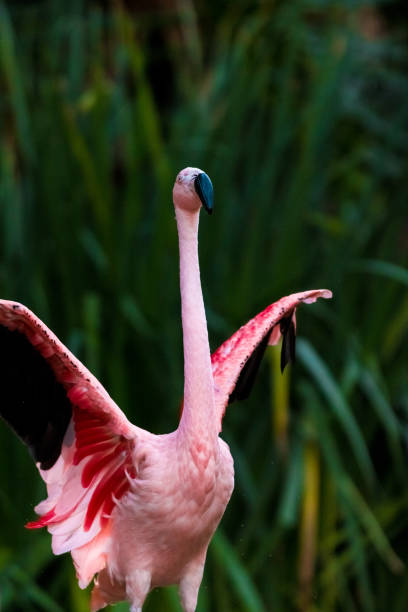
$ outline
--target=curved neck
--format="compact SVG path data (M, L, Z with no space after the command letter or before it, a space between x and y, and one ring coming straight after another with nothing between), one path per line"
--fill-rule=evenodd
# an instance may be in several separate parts
M176 208L176 216L178 229L180 257L180 286L182 313L184 359L184 407L179 426L179 431L206 438L216 433L213 380L206 319L201 286L198 256L198 234L199 212L192 213Z

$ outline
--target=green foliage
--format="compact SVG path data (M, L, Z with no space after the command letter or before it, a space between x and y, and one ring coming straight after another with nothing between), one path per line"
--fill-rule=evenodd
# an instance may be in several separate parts
M188 165L205 168L216 187L214 217L202 217L200 232L202 278L211 342L214 349L244 321L283 294L324 286L333 290L335 299L298 310L298 361L282 379L275 356L269 357L250 400L227 410L223 433L235 457L236 490L211 546L197 610L287 612L407 610L408 505L406 440L408 416L407 343L408 316L407 169L408 128L406 23L388 21L393 2L316 0L168 3L168 11L125 11L119 1L103 11L96 3L49 1L28 5L0 1L0 198L0 295L29 305L93 371L132 421L157 433L176 428L183 380L177 240L170 193L176 172ZM24 448L0 426L0 589L2 610L87 610L89 592L79 592L69 557L53 558L47 534L22 529L45 490ZM174 588L153 591L146 604L146 610L180 610Z

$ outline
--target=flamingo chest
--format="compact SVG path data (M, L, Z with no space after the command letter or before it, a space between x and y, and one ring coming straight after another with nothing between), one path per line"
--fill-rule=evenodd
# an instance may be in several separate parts
M222 481L223 475L222 464L220 464L218 449L214 449L204 440L197 440L186 449L179 453L178 463L180 491L185 500L189 500L204 512L211 505L219 492L220 478Z
M121 544L118 556L129 566L148 569L152 576L152 584L161 585L178 582L185 568L191 560L206 551L209 542L225 510L233 489L233 465L231 455L223 449L215 452L207 450L199 445L193 449L177 453L163 464L155 476L140 483L137 495L131 495L121 508L116 527L120 532L117 542Z
M218 447L214 449L204 442L198 442L186 449L177 452L177 458L169 464L171 467L162 481L162 492L166 491L161 497L161 511L166 517L166 538L171 539L180 546L180 542L185 541L191 549L194 541L199 548L209 541L225 510L233 489L233 468L232 459L228 451L229 456L225 457Z
M190 547L197 548L206 547L222 517L231 495L234 486L233 463L228 447L220 447L212 448L204 442L195 443L184 452L180 453L178 459L178 489L175 496L178 501L175 509L174 526L177 539L184 538Z

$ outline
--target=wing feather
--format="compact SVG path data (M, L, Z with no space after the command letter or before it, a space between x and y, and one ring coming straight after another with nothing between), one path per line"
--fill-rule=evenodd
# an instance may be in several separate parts
M48 497L35 507L40 519L27 524L28 528L47 527L52 536L52 547L55 554L72 551L81 587L87 586L93 576L93 571L100 571L104 565L110 536L110 517L117 501L128 492L131 478L136 476L133 460L133 449L145 432L131 424L100 383L39 319L23 305L0 299L0 375L3 397L0 413L27 445L33 455L47 488Z
M227 405L237 399L243 399L247 397L252 387L258 369L267 344L277 344L282 334L284 339L281 363L282 370L287 362L294 359L295 353L295 310L302 303L312 303L320 297L325 298L332 298L332 293L328 290L314 290L293 294L283 298L269 306L243 326L217 349L211 357L214 382L216 409L219 431L225 411Z

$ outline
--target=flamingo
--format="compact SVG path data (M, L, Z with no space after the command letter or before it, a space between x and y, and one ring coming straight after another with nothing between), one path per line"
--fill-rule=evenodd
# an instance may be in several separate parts
M52 549L55 554L71 553L80 589L94 580L90 606L93 612L115 602L129 600L132 612L140 612L148 592L158 586L177 584L183 612L194 612L209 543L221 519L233 491L234 481L233 461L227 444L219 437L223 415L228 404L248 396L267 344L276 344L282 335L281 369L295 357L295 310L301 304L332 296L329 290L314 290L293 294L272 304L242 327L211 356L200 279L198 255L198 225L201 206L210 214L213 209L213 189L209 176L198 168L186 168L178 174L172 191L179 238L180 262L180 283L184 356L184 404L178 428L170 434L155 435L132 424L98 381L40 320L25 305L0 299L1 386L2 390L1 415L28 447L46 484L48 497L34 508L40 517L25 526L31 529L46 527L52 536Z

